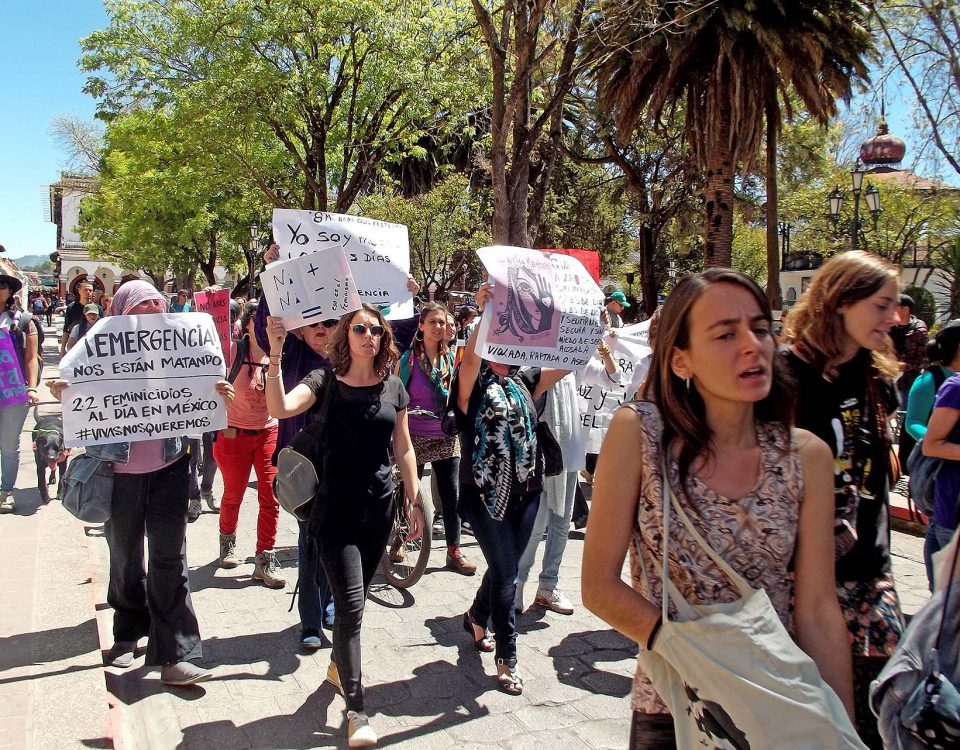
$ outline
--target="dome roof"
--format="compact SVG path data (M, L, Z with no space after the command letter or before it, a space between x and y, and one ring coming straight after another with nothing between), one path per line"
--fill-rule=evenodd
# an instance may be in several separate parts
M894 164L901 162L905 154L906 148L904 141L890 133L885 119L881 119L877 135L867 139L860 145L860 160L867 165Z

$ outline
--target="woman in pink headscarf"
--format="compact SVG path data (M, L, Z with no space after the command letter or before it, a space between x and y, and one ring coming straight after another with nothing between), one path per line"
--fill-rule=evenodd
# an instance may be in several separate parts
M199 628L190 595L185 542L187 522L188 474L187 436L88 446L85 454L113 464L114 478L111 517L104 527L110 550L110 578L107 599L114 612L114 644L106 656L109 665L124 668L132 665L138 640L147 636L146 666L161 666L161 681L171 685L187 685L210 679L211 673L190 662L202 656ZM113 315L145 315L166 313L168 301L148 282L136 280L123 284L113 298ZM217 392L229 402L233 397L233 387L224 379L217 384ZM68 381L60 380L48 384L58 400ZM144 570L144 535L148 539L149 562Z

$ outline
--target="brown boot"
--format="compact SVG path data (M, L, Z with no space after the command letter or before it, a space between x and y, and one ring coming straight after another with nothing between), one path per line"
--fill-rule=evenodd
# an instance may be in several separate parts
M477 569L476 564L470 562L463 554L459 546L449 546L446 558L446 567L466 576L471 576L475 574Z

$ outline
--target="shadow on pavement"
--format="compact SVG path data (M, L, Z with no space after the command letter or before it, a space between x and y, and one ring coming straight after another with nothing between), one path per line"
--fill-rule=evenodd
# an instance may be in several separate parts
M13 669L30 665L71 659L87 653L97 647L96 624L95 619L91 618L84 622L71 626L9 636L0 638L0 673ZM49 675L33 675L31 679ZM0 684L8 682L0 677ZM73 671L86 668L77 668L64 671Z
M568 635L558 644L549 649L548 654L553 660L557 678L561 683L577 687L585 691L616 697L624 697L630 694L632 687L632 677L604 670L598 666L604 662L613 662L636 658L637 645L612 629L596 631L587 631Z

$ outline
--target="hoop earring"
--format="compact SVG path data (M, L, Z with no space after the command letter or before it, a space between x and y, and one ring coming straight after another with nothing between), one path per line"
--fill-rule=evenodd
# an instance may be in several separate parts
M421 342L424 340L424 336L423 331L422 329L418 329L418 330L414 337L416 341Z

